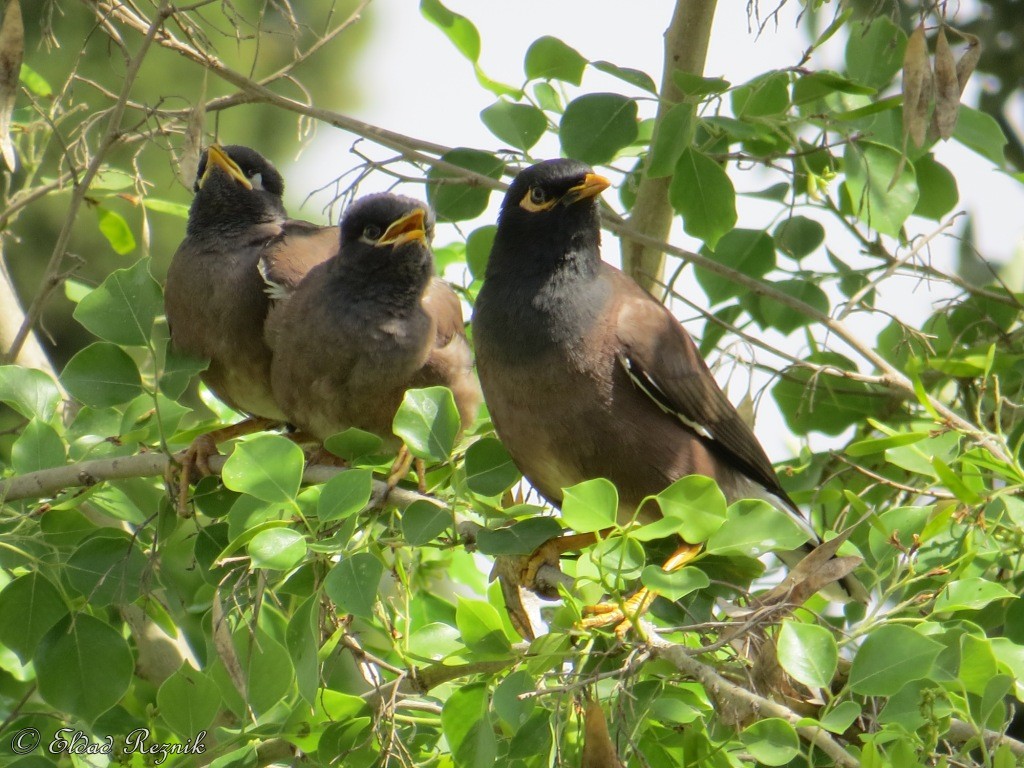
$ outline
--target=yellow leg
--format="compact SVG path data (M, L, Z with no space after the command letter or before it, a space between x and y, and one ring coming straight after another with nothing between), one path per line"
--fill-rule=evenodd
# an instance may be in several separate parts
M414 458L407 448L403 443L392 466L387 481L387 490L390 492L408 473L414 462Z
M615 635L621 639L633 625L650 607L657 595L655 591L643 587L621 604L611 603L603 603L583 608L584 617L580 623L580 627L588 629L604 627L614 625ZM703 545L683 543L666 561L662 567L666 571L670 572L678 570L695 558Z
M202 434L196 437L185 451L179 453L175 458L180 466L180 477L178 481L177 508L180 515L188 516L189 485L193 480L193 473L197 472L201 476L212 474L208 458L218 454L217 444L239 437L273 428L279 425L277 421L259 417L250 417L238 423Z

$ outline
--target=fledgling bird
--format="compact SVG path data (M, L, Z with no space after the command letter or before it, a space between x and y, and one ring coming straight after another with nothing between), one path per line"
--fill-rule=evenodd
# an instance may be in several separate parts
M406 389L442 385L451 388L464 428L472 423L481 399L458 297L446 283L433 276L434 264L430 243L435 222L426 205L410 198L377 193L357 200L347 209L340 223L340 250L336 256L311 270L275 315L270 333L274 346L272 370L273 394L290 422L321 440L352 426L376 434L389 446L403 449L391 426ZM409 465L398 462L389 482L396 483Z
M262 257L282 281L298 281L310 268L337 253L337 229L289 219L282 200L284 185L281 174L266 158L248 147L210 145L200 160L185 238L175 252L168 271L164 294L165 308L173 346L181 353L211 361L201 378L222 401L251 417L244 422L200 436L184 454L182 483L179 504L183 504L193 463L204 473L209 473L208 456L216 452L216 442L262 429L285 418L272 395L270 379L271 351L264 339L264 326L270 304L258 266Z
M480 381L495 429L521 472L546 499L559 506L564 488L595 477L609 478L619 490L619 522L628 522L644 498L663 490L680 477L696 473L713 478L729 500L766 496L782 509L801 514L780 484L760 443L717 384L692 340L674 316L623 272L601 261L598 196L610 183L581 162L559 159L539 163L518 174L503 200L496 236L472 320ZM700 548L692 547L677 551L676 565L690 559ZM641 523L661 515L652 504L641 509Z

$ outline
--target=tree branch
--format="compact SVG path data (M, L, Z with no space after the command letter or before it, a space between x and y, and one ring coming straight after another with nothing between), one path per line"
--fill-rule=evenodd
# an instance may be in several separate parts
M30 473L0 481L0 503L25 499L52 498L65 489L77 487L89 487L100 482L133 478L163 476L171 460L166 454L153 452L121 457L91 460ZM387 494L387 501L402 509L416 500L422 499L437 503L435 499L400 487L393 488L388 495L386 483L374 479L370 506L379 505ZM323 483L345 469L323 465L306 466L303 476L303 483ZM225 456L216 455L209 459L210 467L216 473L220 473L226 460Z
M838 765L848 768L859 768L860 762L846 750L825 731L820 728L798 725L804 718L784 706L745 689L726 679L711 667L704 664L689 655L685 647L661 643L652 647L652 655L668 661L687 677L701 683L715 705L715 710L729 722L739 723L763 717L777 717L788 721L803 739L822 751Z
M664 118L668 111L682 100L683 95L674 82L673 74L676 70L698 75L703 73L717 0L677 0L672 19L665 33L665 50L659 102L651 144L652 148L658 141ZM668 240L674 213L668 197L670 177L650 178L647 173L652 153L648 153L644 173L639 184L629 223L631 229L661 241ZM664 267L664 253L659 249L650 247L631 237L622 241L623 270L649 291L653 292L661 278Z

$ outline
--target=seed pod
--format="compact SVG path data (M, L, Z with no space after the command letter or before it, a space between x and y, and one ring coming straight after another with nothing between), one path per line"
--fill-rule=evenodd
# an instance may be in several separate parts
M928 108L930 99L930 83L932 78L923 23L914 30L909 39L905 51L902 78L903 102L903 132L905 137L910 136L919 148L924 142L927 129Z
M960 36L967 42L968 46L966 50L957 63L956 68L956 72L959 90L962 95L967 82L978 64L982 51L982 47L980 39L976 36L965 32L959 32Z
M16 167L16 157L11 136L12 115L19 87L19 80L24 51L24 30L20 5L20 0L8 0L0 32L0 151L8 168L13 172Z
M934 74L936 93L936 103L933 118L933 125L938 136L945 140L951 137L956 126L960 102L960 90L956 70L957 65L946 36L944 27L940 27L936 43L934 63Z

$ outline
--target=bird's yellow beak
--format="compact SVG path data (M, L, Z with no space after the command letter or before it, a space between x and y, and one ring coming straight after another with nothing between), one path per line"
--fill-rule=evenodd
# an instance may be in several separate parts
M572 204L583 200L592 198L600 194L612 184L607 178L595 173L587 173L582 183L569 189L567 193L562 198L561 202L566 205Z
M200 187L205 183L207 178L211 173L214 167L221 169L245 188L249 190L253 190L253 185L240 168L218 144L211 144L207 150L208 156L206 169L200 183Z
M426 210L418 208L392 223L381 238L377 242L377 246L395 246L416 240L426 244L426 233L425 228Z

